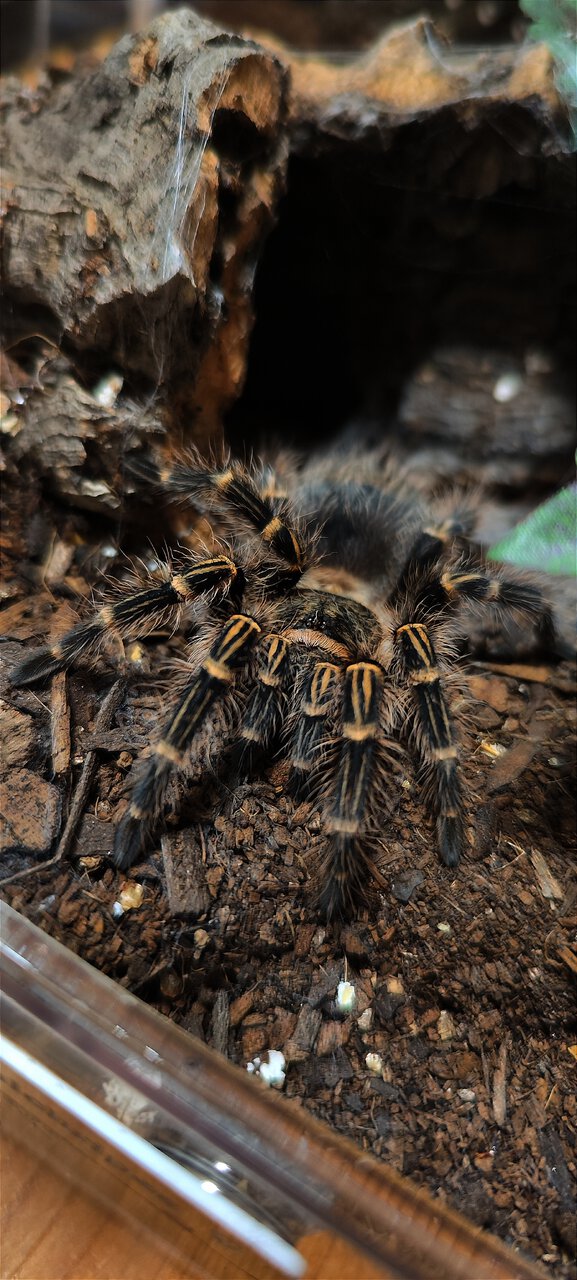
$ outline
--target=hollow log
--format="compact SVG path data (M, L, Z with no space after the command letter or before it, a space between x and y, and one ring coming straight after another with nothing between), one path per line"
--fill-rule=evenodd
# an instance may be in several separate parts
M220 439L224 419L242 441L271 431L301 446L359 416L391 429L391 410L420 447L424 435L443 434L450 406L414 392L432 351L465 349L490 365L485 400L491 410L490 372L498 350L514 352L516 365L535 349L553 384L545 413L555 404L555 431L537 455L540 470L548 449L558 472L570 450L573 405L557 375L573 360L572 311L574 169L566 110L558 92L552 55L542 44L463 54L444 45L425 18L391 29L366 53L343 62L292 54L279 44L226 33L188 10L165 14L140 35L124 37L106 56L45 77L34 90L9 81L4 102L7 151L4 204L4 270L10 347L35 333L49 341L15 412L13 457L33 460L69 501L114 511L124 488L123 455L162 426L176 440L192 438L204 448ZM120 403L105 408L92 395L97 381L113 369L124 382ZM509 407L500 405L491 452L500 461L498 439L518 440ZM462 447L476 463L484 457L468 438ZM475 425L487 451L484 410ZM522 438L527 458L531 457L531 424Z
M183 396L182 410L210 427L240 390L251 323L251 285L258 254L283 185L287 149L285 129L286 73L277 56L184 10L159 17L143 34L123 38L96 69L28 93L12 83L6 97L7 164L5 169L4 270L13 306L11 342L30 332L44 335L74 359L86 374L117 365L135 387L153 390L168 384L174 397Z

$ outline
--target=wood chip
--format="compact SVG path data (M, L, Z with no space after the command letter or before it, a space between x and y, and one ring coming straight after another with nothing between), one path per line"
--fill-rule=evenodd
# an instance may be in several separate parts
M467 683L472 696L477 700L487 703L497 711L504 712L509 709L511 698L509 689L503 680L477 675L469 676Z
M81 774L74 796L66 824L60 840L55 859L63 859L68 855L91 788L97 763L96 752L88 751L85 756ZM125 691L125 681L119 678L110 688L96 717L95 730L103 730L109 728L122 702Z
M0 700L0 767L5 768L24 765L31 754L36 737L36 729L33 719L28 715L23 714L3 700Z
M487 778L486 785L487 791L491 794L509 786L529 766L540 746L540 742L532 738L527 737L519 741L495 762L493 769Z
M245 992L241 995L231 1002L229 1012L230 1025L235 1028L239 1025L252 1009L254 1005L256 994L256 990L252 989Z
M55 838L60 817L61 799L58 789L28 770L22 769L12 772L6 781L0 785L0 812L2 816L0 826L0 851L5 852L12 849L43 853L47 851Z
M558 948L558 954L564 962L573 972L577 973L577 947L570 945L563 945Z
M149 743L146 735L136 733L128 727L123 727L101 732L95 732L84 736L83 745L86 750L95 751L101 751L113 753L125 751L138 753Z
M564 693L571 693L575 691L575 681L573 675L566 677L557 671L555 667L519 664L483 663L483 670L489 670L497 674L508 676L526 683L535 683L545 685ZM471 665L479 665L475 663Z
M519 664L483 663L484 668L489 670L497 674L504 675L524 682L546 684L550 683L551 673L551 668L547 666L543 666Z
M544 897L551 900L562 900L564 896L564 891L550 871L545 859L541 853L535 849L531 849L530 858L537 875L538 884Z
M205 913L210 907L211 897L207 883L199 838L198 826L183 829L174 834L167 834L162 837L161 845L166 881L169 911L173 915L188 915L197 917Z
M59 584L72 564L75 549L73 543L66 543L60 539L56 539L50 548L48 555L43 567L42 577L45 584L51 588Z
M318 1057L327 1056L334 1053L348 1041L351 1030L351 1022L331 1020L322 1023L316 1042L316 1053Z
M300 1011L294 1033L290 1039L283 1048L284 1055L288 1061L296 1062L303 1061L309 1056L315 1044L322 1020L322 1015L320 1011L307 1004Z
M502 1043L499 1050L498 1065L494 1073L493 1082L492 1101L493 1113L497 1124L501 1127L505 1124L507 1111L506 1090L506 1080L508 1048L506 1038Z
M113 846L115 829L112 823L98 819L93 813L85 813L80 821L72 846L72 856L84 859L105 856L109 856Z
M71 747L70 714L67 693L67 679L65 671L61 671L55 675L51 683L51 721L52 763L53 771L56 776L64 774L68 771L70 764Z
M52 603L48 595L37 595L17 602L3 610L0 614L0 636L16 639L20 641L36 638L41 635L46 634L52 611Z
M210 1041L215 1050L223 1054L227 1054L228 1046L228 1038L230 1021L229 1014L229 1004L228 997L225 991L221 990L217 993L212 1010L210 1029Z
M444 1041L451 1039L456 1035L456 1027L449 1011L443 1010L439 1016L437 1025L440 1038Z

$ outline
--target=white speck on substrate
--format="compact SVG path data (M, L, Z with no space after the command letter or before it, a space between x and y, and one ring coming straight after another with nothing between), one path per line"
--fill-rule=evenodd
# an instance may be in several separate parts
M354 985L346 981L341 981L338 985L336 999L336 1006L339 1012L346 1014L351 1013L355 1006L356 1002L356 994Z
M138 909L142 903L144 895L144 889L142 884L134 881L126 881L121 885L118 902L124 912Z
M383 1062L380 1054L374 1052L370 1052L366 1054L365 1062L366 1066L369 1071L374 1074L378 1075L382 1074Z
M501 375L497 380L493 388L493 399L499 403L507 403L516 397L522 389L523 384L523 380L520 374L512 370L511 372Z
M280 1089L284 1086L286 1061L282 1052L275 1050L268 1050L268 1062L262 1062L260 1058L256 1057L246 1065L246 1069L249 1073L258 1075L268 1086Z
M286 1060L281 1051L268 1050L268 1063L261 1063L259 1071L260 1076L266 1083L275 1088L282 1088L285 1080L286 1071L285 1073Z
M361 1031L368 1031L371 1029L373 1021L373 1010L371 1006L368 1006L357 1020L357 1025Z
M119 374L111 373L101 379L93 389L92 395L94 400L101 406L106 408L110 408L114 405L123 386L123 379Z
M125 912L123 907L119 901L115 901L112 905L111 912L114 918L117 919L123 916Z

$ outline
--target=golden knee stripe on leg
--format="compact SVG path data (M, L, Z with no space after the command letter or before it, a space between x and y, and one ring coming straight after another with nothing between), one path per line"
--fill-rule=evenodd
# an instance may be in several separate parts
M240 734L245 751L241 754L241 762L246 768L254 762L248 744L252 744L264 750L272 747L278 735L280 725L281 703L289 667L289 645L279 633L270 633L257 641L259 661L256 672L255 685L245 704L240 729Z
M405 664L409 670L415 670L430 669L436 661L436 657L433 645L426 626L422 624L404 624L395 631L395 642L400 648Z
M302 703L298 708L299 716L293 736L290 751L291 767L290 788L298 796L303 796L307 793L322 762L323 743L325 743L329 718L336 705L339 685L340 668L331 663L317 662L305 683Z
M276 633L272 633L264 638L262 648L264 664L263 668L257 672L257 679L263 683L272 687L278 687L282 680L283 673L286 668L289 654L289 646L284 637Z
M327 861L327 876L332 878L324 896L328 914L339 914L360 893L364 868L359 840L370 824L370 811L379 729L380 706L384 682L382 669L376 663L360 662L349 665L345 670L341 738L335 775L331 790L332 800L326 814L326 824L334 839L334 866Z
M315 667L311 680L309 701L311 706L318 710L325 706L332 694L340 669L332 663L318 663Z
M431 784L430 790L437 815L438 842L442 859L447 866L457 866L464 848L464 824L461 817L462 791L458 767L458 746L449 707L445 695L432 639L426 626L422 624L407 623L397 629L395 640L402 667L412 693L418 737L424 765L429 768Z
M363 662L349 665L345 671L345 681L343 715L343 733L352 738L357 736L360 741L371 735L371 731L377 723L383 682L382 670L375 664Z
M162 623L172 619L176 623L180 617L183 603L216 590L226 590L236 578L238 570L233 560L226 556L215 556L201 561L158 584L130 592L126 597L106 604L89 620L79 624L66 633L57 644L39 649L15 669L11 680L15 685L32 683L45 678L73 665L78 658L98 652L106 632L118 634L122 639L143 638L155 630Z
M182 766L201 779L207 762L217 775L239 749L253 762L260 753L262 769L288 753L293 773L321 805L326 838L324 901L330 914L363 896L364 882L376 872L370 851L373 835L386 842L387 770L395 765L383 734L396 734L416 756L436 822L441 856L448 866L456 865L466 838L457 738L442 675L455 661L450 642L460 605L476 602L497 622L507 609L524 610L543 622L543 642L554 631L537 587L513 569L483 565L473 548L451 545L451 539L466 532L456 519L445 521L421 494L412 501L399 487L372 476L368 458L358 471L335 455L325 473L318 461L297 481L298 464L286 461L286 500L279 499L279 486L240 464L194 458L162 469L168 488L202 512L217 512L210 552L203 560L186 558L173 569L165 566L140 587L124 587L90 619L19 666L22 683L41 679L98 650L107 632L135 638L180 622L190 630L192 660L184 686L178 682L165 719L143 767L135 766L136 785L122 828L118 859L125 866L143 850L142 835L161 814L171 774ZM303 587L298 581L317 543L321 566ZM178 653L183 637L177 636L161 649ZM189 607L201 596L207 601L201 612ZM224 532L240 557L219 540ZM300 512L316 510L306 523Z
M261 627L253 618L241 614L232 616L224 626L221 633L210 650L210 658L227 666L231 663L235 664L236 660L246 648L246 646L252 644L261 631Z

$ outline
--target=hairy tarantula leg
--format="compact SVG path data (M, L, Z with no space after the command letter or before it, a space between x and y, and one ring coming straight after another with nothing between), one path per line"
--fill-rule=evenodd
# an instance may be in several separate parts
M177 612L186 603L203 594L216 589L229 590L240 571L230 558L220 555L195 563L182 572L173 575L157 586L142 589L121 600L103 606L91 620L77 625L64 635L56 644L38 649L15 668L10 680L15 686L24 685L46 678L71 665L84 653L90 653L96 650L107 632L115 632L121 636L143 637L155 629L165 614Z
M229 510L246 522L259 534L262 540L284 563L283 585L294 587L308 566L308 553L303 541L280 513L277 505L271 498L260 491L246 469L237 464L218 470L203 469L200 459L197 466L180 462L160 472L158 478L166 489L189 500L203 499Z
M299 719L291 750L291 772L289 786L297 798L301 798L310 792L313 776L318 769L321 744L326 737L327 718L334 700L340 668L332 664L319 662L314 667L308 679L303 702L299 710Z
M464 599L524 612L535 620L542 644L554 644L556 635L552 613L539 587L529 582L511 580L500 571L491 572L485 567L465 567L433 573L426 579L415 595L411 607L422 615L423 611L446 609L447 605L457 607L460 600Z
M332 838L330 860L327 864L320 904L327 917L346 912L362 895L364 862L361 837L367 826L367 808L377 755L379 731L379 713L383 682L382 671L375 663L359 662L347 667L345 673L341 741L334 787L334 802L327 815L326 824Z
M430 525L419 532L410 550L391 597L393 603L404 596L409 586L415 570L422 572L443 554L449 544L470 536L474 527L474 518L472 512L464 510L437 525Z
M463 851L464 839L461 784L458 772L458 747L451 718L443 689L434 646L426 626L419 623L406 623L397 628L394 639L403 670L411 686L416 707L420 732L419 742L425 764L431 766L435 801L438 815L437 822L438 841L442 861L449 867L457 866Z
M138 856L142 847L144 830L159 809L171 770L184 764L185 754L195 735L202 727L208 713L216 701L226 696L234 680L234 672L241 666L261 629L254 619L245 615L233 615L222 628L197 674L187 685L166 722L163 735L155 745L153 754L135 787L131 802L117 829L112 856L113 861L121 868L129 867Z
M535 620L541 643L545 646L553 646L556 639L556 632L552 611L538 586L522 581L516 582L507 578L504 574L490 573L483 569L472 571L447 571L442 574L440 580L442 589L449 600L459 596L527 613Z
M289 646L281 635L271 632L259 642L260 664L256 674L256 683L249 696L244 709L240 729L240 742L238 752L239 763L244 770L251 767L254 757L268 750L279 733L281 717L281 698L289 667Z

